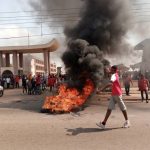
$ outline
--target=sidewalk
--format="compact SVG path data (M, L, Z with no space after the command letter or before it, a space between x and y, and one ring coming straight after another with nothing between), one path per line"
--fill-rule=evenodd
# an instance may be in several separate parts
M122 89L123 93L122 97L123 96L124 101L141 101L141 97L140 92L138 89L139 88L133 87L135 88L131 88L130 90L130 94L128 97L125 93L125 91L123 87ZM104 100L109 100L107 99L111 96L111 92L102 92L99 94L97 94L93 97L97 97L96 98L103 101ZM150 95L150 92L149 93Z

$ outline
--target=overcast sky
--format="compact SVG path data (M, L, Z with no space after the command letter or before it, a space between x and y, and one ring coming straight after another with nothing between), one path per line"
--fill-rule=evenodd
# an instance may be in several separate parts
M1 0L0 11L0 46L20 45L37 44L45 43L49 41L54 38L57 38L60 42L62 46L57 53L55 53L51 55L52 59L52 61L56 61L61 65L60 57L65 48L64 49L65 41L65 37L63 34L63 28L61 27L53 28L49 29L47 25L48 24L43 24L37 23L35 22L40 20L35 20L34 17L38 16L38 12L30 12L34 10L29 3L30 0ZM132 4L132 9L134 17L133 18L133 23L132 27L126 35L125 38L130 44L134 46L135 45L146 38L150 38L150 4L150 0L131 0ZM68 8L79 8L81 4L79 1L69 0L62 0L64 5L67 4L65 7ZM52 7L53 9L58 8L64 8L64 6L58 6L57 4L57 0L49 0L53 3ZM41 4L42 3L38 0L33 0L37 2L37 4ZM50 35L43 35L45 34L49 33L48 34ZM59 33L60 34L55 34L55 33ZM71 12L67 12L65 13L69 13ZM41 9L43 9L42 6ZM76 10L71 10L74 11ZM42 27L42 32L41 30Z
M0 37L1 37L0 41L0 45L12 45L12 44L16 45L21 43L26 44L28 44L28 40L28 38L10 39L12 40L6 39L3 40L2 38L15 37L22 36L35 35L34 33L36 33L40 35L40 28L38 29L31 29L25 28L26 26L30 27L32 26L41 27L36 24L32 23L21 24L18 23L27 22L36 22L33 18L33 16L38 15L37 14L29 12L22 12L25 11L30 11L34 10L30 5L31 0L1 0L0 11L0 29ZM131 1L133 5L132 9L136 9L133 11L134 16L137 18L133 18L133 24L132 28L129 32L126 37L129 42L133 45L137 44L139 42L145 38L149 38L150 36L150 22L144 22L143 24L142 22L136 23L139 21L145 21L149 20L150 21L149 16L150 18L150 11L147 11L150 6L150 0L131 0ZM75 0L63 0L63 4L67 6L58 6L56 5L58 0L48 0L51 1L53 5L52 6L53 9L58 8L65 8L63 7L70 8L75 8L80 6L80 2L78 5L79 0L73 1ZM58 37L58 35L51 35L53 36L34 37L30 37L30 42L29 44L32 44L43 42L48 38L49 39L53 37ZM42 5L40 1L38 0L34 0L37 4L41 4ZM32 17L23 17L15 18L17 16L32 16ZM15 27L19 29L2 29L5 28L15 28ZM24 28L20 29L18 28L23 26ZM140 3L142 4L140 6L139 2ZM14 17L14 18L10 18L10 17ZM24 21L22 20L25 19Z

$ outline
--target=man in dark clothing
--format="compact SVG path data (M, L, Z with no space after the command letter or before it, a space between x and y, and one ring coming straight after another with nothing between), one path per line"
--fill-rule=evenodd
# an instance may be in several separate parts
M22 80L23 94L25 90L26 94L27 92L27 79L25 75L23 75Z

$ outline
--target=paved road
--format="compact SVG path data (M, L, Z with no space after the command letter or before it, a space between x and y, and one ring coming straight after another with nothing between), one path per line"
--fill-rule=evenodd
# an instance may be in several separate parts
M132 89L131 96L127 97L124 96L128 108L128 112L132 127L128 129L121 128L124 121L123 117L117 106L113 112L108 122L106 130L101 130L94 124L103 118L106 110L108 101L107 100L108 95L105 92L101 95L97 95L92 98L89 107L77 114L67 114L55 115L45 114L39 113L42 105L45 94L41 96L33 96L23 95L20 90L9 90L5 91L5 96L0 98L0 149L3 150L67 150L118 150L150 150L150 103L146 104L144 101L143 103L139 100L140 96L137 89Z

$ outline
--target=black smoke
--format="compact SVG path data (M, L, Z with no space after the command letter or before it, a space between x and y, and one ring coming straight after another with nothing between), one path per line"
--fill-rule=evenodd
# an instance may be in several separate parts
M64 53L62 59L65 64L68 73L72 80L72 85L77 87L78 89L83 87L83 85L86 79L89 78L94 82L95 86L97 86L103 78L105 65L109 65L109 62L103 58L103 53L110 54L114 54L120 51L120 44L124 35L125 35L128 30L130 22L129 21L129 9L127 1L121 0L84 0L84 4L81 13L81 18L79 22L75 26L71 27L66 27L65 30L66 38L67 36L69 42L68 46L68 50Z
M106 60L105 61L103 54L113 54L117 53L120 49L120 44L130 25L130 15L129 4L128 6L129 0L82 0L82 3L80 11L80 19L74 26L70 27L69 26L65 28L64 32L68 41L67 48L66 52L63 53L62 59L65 65L67 73L70 78L69 86L76 87L81 90L87 78L90 78L94 83L96 87L103 77L104 73L104 67L110 63ZM73 7L75 3L79 3L79 1L73 1L73 3L69 3L71 2L66 0L65 1L59 0L54 1L50 0L41 0L42 8L49 10L51 6L57 6L65 8L66 6ZM34 2L32 5L35 8Z
M79 89L81 91L86 81L86 79L91 79L96 87L99 84L103 77L104 73L104 66L110 65L109 64L109 62L103 58L103 52L99 50L99 49L97 46L93 45L88 45L90 44L86 41L81 39L75 39L77 40L70 41L68 44L68 50L63 54L62 59L66 67L66 69L67 73L71 79L69 83L69 87L75 87Z
M78 38L83 39L89 42L90 45L97 45L104 53L108 53L112 54L116 53L119 49L118 45L122 42L122 39L128 30L130 25L130 19L129 15L131 11L129 9L129 1L127 0L84 0L84 4L81 13L81 18L79 22L73 27L69 28L68 26L65 30L65 33L69 40L77 39Z

